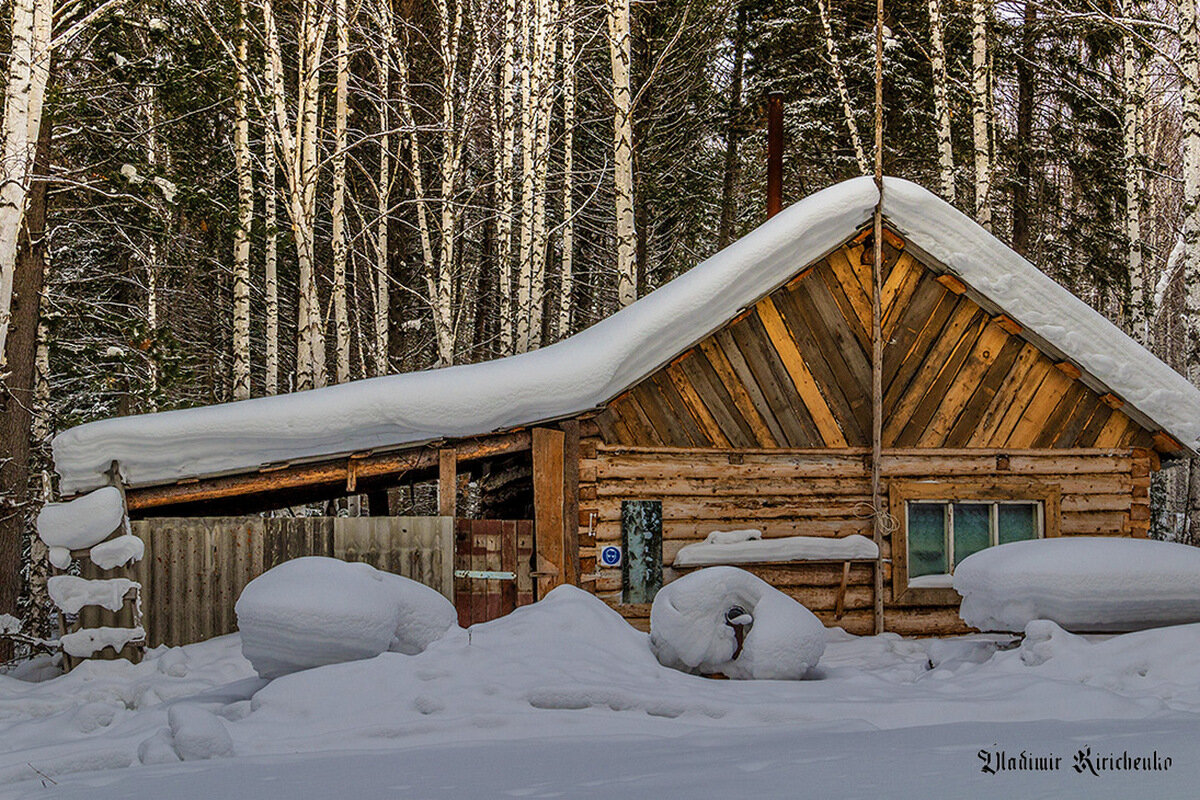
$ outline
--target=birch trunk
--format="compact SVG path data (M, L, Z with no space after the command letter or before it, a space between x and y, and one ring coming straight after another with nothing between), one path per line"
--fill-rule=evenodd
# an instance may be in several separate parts
M250 231L253 220L253 184L249 137L249 124L247 104L248 90L248 68L247 15L246 0L239 0L237 21L234 149L238 184L238 223L234 233L233 318L233 378L232 397L236 400L250 398Z
M10 319L19 234L24 222L50 64L50 43L53 8L52 0L12 0L11 48L5 92L3 125L0 148L0 272L0 376L5 372L7 337Z
M534 169L531 264L531 276L529 334L526 350L541 347L545 301L545 284L548 243L546 220L546 203L552 100L552 89L557 49L552 34L557 9L554 0L536 0L535 35L537 42L537 84L534 139Z
M562 251L560 271L560 291L557 327L559 339L570 335L574 287L573 264L574 228L573 184L575 107L575 53L574 0L562 0L562 9L563 133L562 237L561 241Z
M375 244L375 293L374 316L374 370L376 375L388 374L389 368L389 326L390 292L388 263L391 169L389 102L390 92L390 59L395 40L390 0L381 0L378 7L379 20L384 42L385 51L378 59L379 127L379 163Z
M347 305L347 285L346 276L347 246L345 229L347 114L349 58L349 24L346 0L335 0L336 61L334 150L332 158L333 190L331 209L333 286L332 293L335 335L335 381L342 384L350 379L350 330Z
M870 168L863 149L849 96L843 71L835 45L826 0L816 0L824 34L824 44L841 103L845 122L851 138L857 164L862 175L870 174Z
M990 95L988 44L988 26L990 7L988 0L972 0L972 108L975 186L975 220L986 229L991 230L992 220L990 202L991 174L989 133Z
M1124 151L1124 171L1126 195L1125 210L1125 230L1127 238L1129 279L1130 287L1128 324L1134 338L1142 344L1147 344L1145 291L1140 219L1141 199L1141 159L1139 129L1139 112L1142 102L1138 52L1132 35L1126 31L1123 37L1123 82L1124 94L1122 135Z
M264 195L265 236L264 278L265 310L265 395L274 395L278 393L279 366L279 300L277 266L278 219L276 204L277 185L276 180L277 165L274 145L268 139L264 148L264 169L266 180ZM268 87L273 85L269 58L266 73Z
M524 352L530 349L532 317L533 264L532 260L535 170L536 90L538 57L534 30L535 0L520 0L520 40L522 44L521 151L521 211L518 236L519 243L516 311L516 352Z
M456 4L452 13L449 7L449 0L437 0L440 29L440 43L442 66L442 152L440 162L441 198L440 240L438 269L433 301L433 313L440 365L454 364L454 254L458 215L455 198L459 160L461 153L456 128L456 91L458 79L460 34L463 18L461 1Z
M497 260L498 268L500 351L504 356L514 352L512 269L512 228L514 211L513 192L513 181L516 115L514 90L518 5L517 0L504 0L504 27L502 49L500 97L497 118L497 127L499 131L499 157L496 168L497 196L499 200L497 212Z
M1183 239L1183 279L1186 293L1185 330L1185 359L1188 379L1194 384L1200 384L1200 90L1200 43L1198 39L1197 8L1195 0L1180 0L1179 9L1181 45L1180 50L1181 83L1183 110L1184 166ZM1200 459L1194 458L1190 461L1187 509L1187 538L1193 542L1200 540Z
M952 143L951 117L948 96L948 83L940 4L941 0L927 0L931 34L931 57L935 114L937 121L937 140L940 184L942 196L949 202L954 203L956 193Z
M633 198L633 149L631 71L631 0L608 0L608 25L614 111L613 137L614 149L614 197L615 201L617 266L617 303L623 308L636 300L636 241Z

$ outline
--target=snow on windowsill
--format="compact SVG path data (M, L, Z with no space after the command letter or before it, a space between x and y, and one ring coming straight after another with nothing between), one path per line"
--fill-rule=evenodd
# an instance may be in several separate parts
M933 574L914 577L909 579L908 584L909 588L953 588L953 576L949 574Z

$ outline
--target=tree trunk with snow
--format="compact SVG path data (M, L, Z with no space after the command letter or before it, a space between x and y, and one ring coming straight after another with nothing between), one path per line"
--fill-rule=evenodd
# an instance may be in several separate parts
M347 304L347 284L346 280L347 248L345 229L346 165L349 53L349 21L347 11L347 0L335 0L336 57L334 150L332 155L333 193L331 208L333 287L332 294L335 340L335 381L342 384L350 379L350 329Z
M379 107L379 131L378 135L379 157L375 241L375 291L373 329L373 365L376 376L389 373L389 322L390 316L389 245L390 198L392 176L391 167L391 122L389 114L390 84L391 79L390 66L391 51L395 44L391 0L380 0L376 9L383 40L383 52L377 55L377 87Z
M1179 9L1181 45L1180 56L1183 114L1184 164L1183 241L1183 278L1186 295L1185 330L1185 355L1188 379L1195 385L1200 385L1200 90L1200 40L1198 36L1196 0L1180 0ZM1190 466L1187 509L1188 532L1191 542L1200 541L1200 459L1192 459Z
M574 239L574 209L573 196L575 101L575 51L574 0L562 0L561 9L562 22L563 160L562 210L560 290L557 329L558 337L564 338L570 335L574 288L573 261Z
M988 27L990 12L989 0L972 0L972 109L975 182L975 220L986 229L991 230L992 220L990 201L991 175L989 128L990 106L990 85L988 47Z
M264 339L265 383L264 389L266 396L278 394L279 366L279 299L277 265L278 239L278 217L276 205L277 187L276 178L277 166L274 146L268 137L264 147L264 171L266 179L264 194L265 239L264 244L264 280L265 322ZM268 58L267 77L268 86L274 85Z
M870 168L863 149L847 87L845 78L833 37L826 0L816 0L823 31L826 52L842 106L844 120L850 136L860 174L865 175L870 174Z
M4 102L4 112L0 148L0 377L5 373L6 344L10 321L18 243L25 216L50 66L50 46L53 11L53 0L13 0L10 51Z
M249 123L247 103L249 87L248 68L247 13L246 0L239 0L235 57L235 118L234 145L238 187L237 225L234 231L233 320L233 376L232 397L236 400L249 398L251 393L250 376L251 345L250 340L250 232L253 220L253 180L249 138Z
M928 0L928 9L930 24L931 58L935 115L937 123L937 142L940 190L944 199L953 204L956 194L954 164L953 159L951 117L948 93L948 82L941 10L941 0Z
M1133 337L1141 343L1147 344L1145 285L1140 217L1142 197L1141 188L1142 183L1139 115L1142 103L1139 56L1133 35L1126 31L1123 36L1123 119L1122 134L1124 154L1125 202L1125 230L1127 238L1130 293L1129 298L1128 325ZM1133 3L1126 0L1125 9L1132 7Z
M631 0L608 0L608 25L614 111L613 135L614 149L613 168L616 221L617 281L617 303L623 308L636 300L636 243L633 196L633 143L631 73Z

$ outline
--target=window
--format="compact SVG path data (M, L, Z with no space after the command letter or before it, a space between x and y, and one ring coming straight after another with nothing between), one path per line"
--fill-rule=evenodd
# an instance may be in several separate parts
M944 481L891 481L889 488L889 506L897 524L891 541L893 603L914 605L957 605L961 599L952 588L951 576L956 566L970 555L986 548L1016 541L1058 536L1060 487L1006 476L985 478Z
M987 547L1020 540L1039 538L1042 525L1042 503L1033 501L960 502L930 500L906 501L909 586L919 577L951 574L955 566L968 556Z

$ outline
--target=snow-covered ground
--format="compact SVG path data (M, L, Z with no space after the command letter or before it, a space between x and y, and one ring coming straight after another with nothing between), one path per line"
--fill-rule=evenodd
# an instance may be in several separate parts
M480 797L517 796L612 797L615 793L670 797L1014 797L1191 797L1200 773L1200 624L1108 637L1079 637L1039 620L1019 647L997 649L1011 640L985 636L915 641L893 635L854 637L831 630L818 668L804 681L717 681L662 667L650 652L648 640L595 598L565 586L543 601L499 620L449 634L416 656L392 653L261 681L242 657L237 635L152 653L143 664L88 663L66 676L37 683L0 676L0 797ZM1081 748L1089 748L1094 764L1110 753L1171 758L1169 770L1077 773L1072 764ZM980 751L1062 757L1055 771L984 773Z

